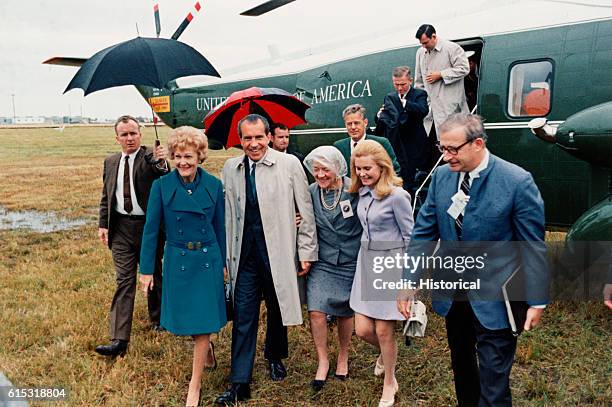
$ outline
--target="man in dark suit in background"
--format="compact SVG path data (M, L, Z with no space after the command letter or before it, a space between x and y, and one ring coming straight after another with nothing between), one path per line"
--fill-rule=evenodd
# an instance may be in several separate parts
M149 195L153 181L169 171L165 147L159 145L153 150L141 145L141 136L139 123L134 117L125 115L119 118L115 124L116 140L123 150L106 158L104 164L102 197L100 203L98 235L101 241L111 249L116 272L117 287L112 302L110 312L110 344L97 346L96 353L106 356L124 355L127 349L131 331L141 241ZM161 272L161 260L165 239L159 239L153 288L148 295L148 307L151 324L155 330L159 330L162 281Z
M345 160L350 169L351 157L352 153L359 142L367 139L376 141L382 145L391 158L394 170L399 177L401 169L392 146L386 138L374 135L366 134L368 123L365 107L359 104L354 104L346 107L342 114L349 137L334 142L333 146L337 148L342 154Z
M392 74L393 85L396 91L385 96L383 106L375 118L377 124L376 129L376 135L386 137L390 142L397 157L401 170L400 174L404 182L403 187L411 193L418 186L415 182L415 175L417 171L428 171L429 153L429 147L423 121L429 110L426 91L412 87L410 68L406 66L400 66L393 69Z
M290 144L290 133L289 128L285 125L281 123L272 123L270 126L270 136L271 146L274 150L296 156L302 164L305 157L301 152L294 148Z

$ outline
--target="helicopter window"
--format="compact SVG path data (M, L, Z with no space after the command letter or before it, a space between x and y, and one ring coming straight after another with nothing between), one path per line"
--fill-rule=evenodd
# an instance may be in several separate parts
M519 117L531 117L546 116L550 111L553 70L553 65L551 61L547 60L541 60L537 61L515 63L511 68L509 79L508 102L508 112L510 116Z

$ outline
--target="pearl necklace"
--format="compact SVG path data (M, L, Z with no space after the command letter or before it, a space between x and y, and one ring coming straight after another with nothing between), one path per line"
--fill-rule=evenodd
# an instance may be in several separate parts
M340 200L342 187L338 188L340 189L335 189L334 192L334 196L331 204L328 204L325 199L325 194L324 196L323 188L320 188L320 197L323 208L329 211L333 211L337 206Z

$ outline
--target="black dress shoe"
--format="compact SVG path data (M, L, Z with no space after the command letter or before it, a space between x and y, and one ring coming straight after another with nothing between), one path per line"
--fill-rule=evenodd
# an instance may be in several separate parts
M100 345L95 348L95 351L99 354L105 356L109 356L114 357L119 356L123 356L126 354L128 346L128 341L120 340L114 340L108 345Z
M236 404L239 401L245 401L251 397L250 390L250 385L247 383L232 383L230 387L223 393L216 398L215 403L216 405L229 406Z
M318 380L316 379L311 382L311 388L316 392L317 392L321 391L326 383L326 380Z
M268 363L269 363L270 377L273 381L280 381L284 380L287 375L287 374L286 370L281 360L269 360Z
M334 374L334 378L341 381L346 381L348 379L349 375L348 373L346 374L342 374L344 375L338 374Z

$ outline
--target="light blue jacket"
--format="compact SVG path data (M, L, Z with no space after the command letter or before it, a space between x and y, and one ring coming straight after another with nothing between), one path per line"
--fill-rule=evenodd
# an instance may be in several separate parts
M506 250L502 255L490 256L487 260L487 270L495 274L494 279L489 279L490 284L496 284L500 294L502 285L521 264L527 282L525 298L530 305L547 304L548 268L543 244L545 233L544 204L539 191L530 173L515 165L490 154L488 166L473 179L469 194L469 201L465 208L462 231L462 242L505 242L516 241L533 242L533 250L528 253L524 250ZM411 245L409 253L417 247L419 241L431 241L452 242L458 240L454 219L447 212L453 195L457 194L460 173L451 171L447 164L438 168L432 178L426 201L418 213L412 237L415 246ZM482 325L489 329L501 329L509 327L505 306L502 301L476 300L476 293L468 293L474 313ZM433 308L439 315L446 316L452 304L451 300L433 301ZM515 248L519 245L503 244L503 248ZM493 247L487 243L483 247ZM527 244L523 243L521 248L525 248Z

